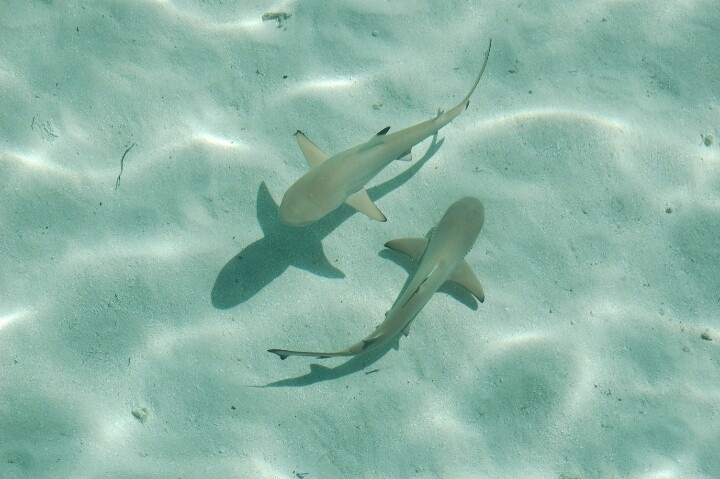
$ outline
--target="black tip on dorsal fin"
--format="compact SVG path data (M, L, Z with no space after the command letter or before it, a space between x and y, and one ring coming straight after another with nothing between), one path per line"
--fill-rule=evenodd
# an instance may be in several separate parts
M287 354L283 354L282 355L281 350L273 349L269 349L268 352L275 354L279 356L281 360L285 360L285 359L290 356Z
M379 132L378 132L376 136L382 136L386 134L390 129L390 126L389 126L387 127L386 127Z
M469 107L470 101L468 100L465 106L465 110Z

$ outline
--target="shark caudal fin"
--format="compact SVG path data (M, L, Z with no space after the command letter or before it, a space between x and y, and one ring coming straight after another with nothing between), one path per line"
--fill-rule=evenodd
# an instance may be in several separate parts
M483 75L488 61L492 43L492 39L490 39L488 47L485 53L484 60L480 71L468 94L464 97L462 101L448 111L440 113L440 111L436 119L439 120L443 124L447 124L465 110L469 105L469 100Z
M332 352L319 352L303 351L299 351L276 349L269 349L268 352L272 353L277 355L283 360L290 356L305 356L314 357L317 359L324 359L332 357L345 356L351 356L357 354L348 350L344 351Z
M290 356L307 356L314 357L317 359L324 359L334 357L353 356L362 353L376 343L375 339L366 338L358 342L346 349L341 351L329 352L296 351L292 350L274 349L269 349L268 352L278 355L283 360Z

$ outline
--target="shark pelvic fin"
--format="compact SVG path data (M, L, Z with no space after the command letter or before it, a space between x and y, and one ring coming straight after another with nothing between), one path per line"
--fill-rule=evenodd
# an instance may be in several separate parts
M427 238L401 238L388 241L385 245L386 247L404 254L411 257L416 261L420 260L427 246L428 242Z
M412 154L411 150L409 150L405 152L398 157L397 160L402 161L412 161Z
M369 197L367 191L363 188L362 188L347 198L345 202L346 203L358 211L378 221L383 222L387 221L386 217L372 201Z
M463 259L448 280L459 284L465 288L476 297L479 302L484 302L485 295L481 284L469 264Z
M311 169L314 169L328 159L328 155L321 150L310 140L307 137L302 131L298 130L295 134L297 141L304 156Z

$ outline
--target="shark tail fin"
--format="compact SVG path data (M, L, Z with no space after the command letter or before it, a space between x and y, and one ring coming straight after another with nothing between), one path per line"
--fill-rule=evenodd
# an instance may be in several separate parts
M448 123L451 121L466 109L469 105L470 98L477 86L484 73L488 61L492 43L492 39L490 39L488 47L486 51L481 69L468 94L464 97L462 101L448 111L437 116L436 119L440 121L443 125Z
M276 349L269 349L268 352L272 353L277 355L283 360L290 356L307 356L314 357L317 359L323 359L340 356L351 356L357 354L349 350L334 352L323 352L301 351L288 350Z

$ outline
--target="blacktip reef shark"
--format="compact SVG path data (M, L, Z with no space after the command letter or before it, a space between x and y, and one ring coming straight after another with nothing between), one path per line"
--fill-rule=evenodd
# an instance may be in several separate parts
M326 154L311 141L299 129L296 133L296 138L303 154L311 169L291 186L284 195L279 210L282 220L292 226L304 226L315 222L336 209L344 202L357 210L378 221L386 221L386 217L370 199L364 187L369 181L394 160L411 160L411 148L436 133L458 116L468 107L470 97L479 83L488 61L491 45L490 40L481 69L469 92L462 101L448 111L440 110L434 118L388 135L389 126L383 129L366 142L348 149L331 157Z
M392 307L386 314L385 320L367 337L344 350L333 352L320 352L273 349L267 350L285 359L289 356L311 356L319 359L342 356L353 356L374 349L396 337L401 332L407 337L412 321L438 289L447 281L456 282L468 289L480 302L484 302L484 293L481 284L464 258L473 246L482 228L484 221L484 207L480 200L472 197L466 197L457 201L450 206L428 238L407 238L391 240L385 246L413 257L419 264L416 272L399 295Z

